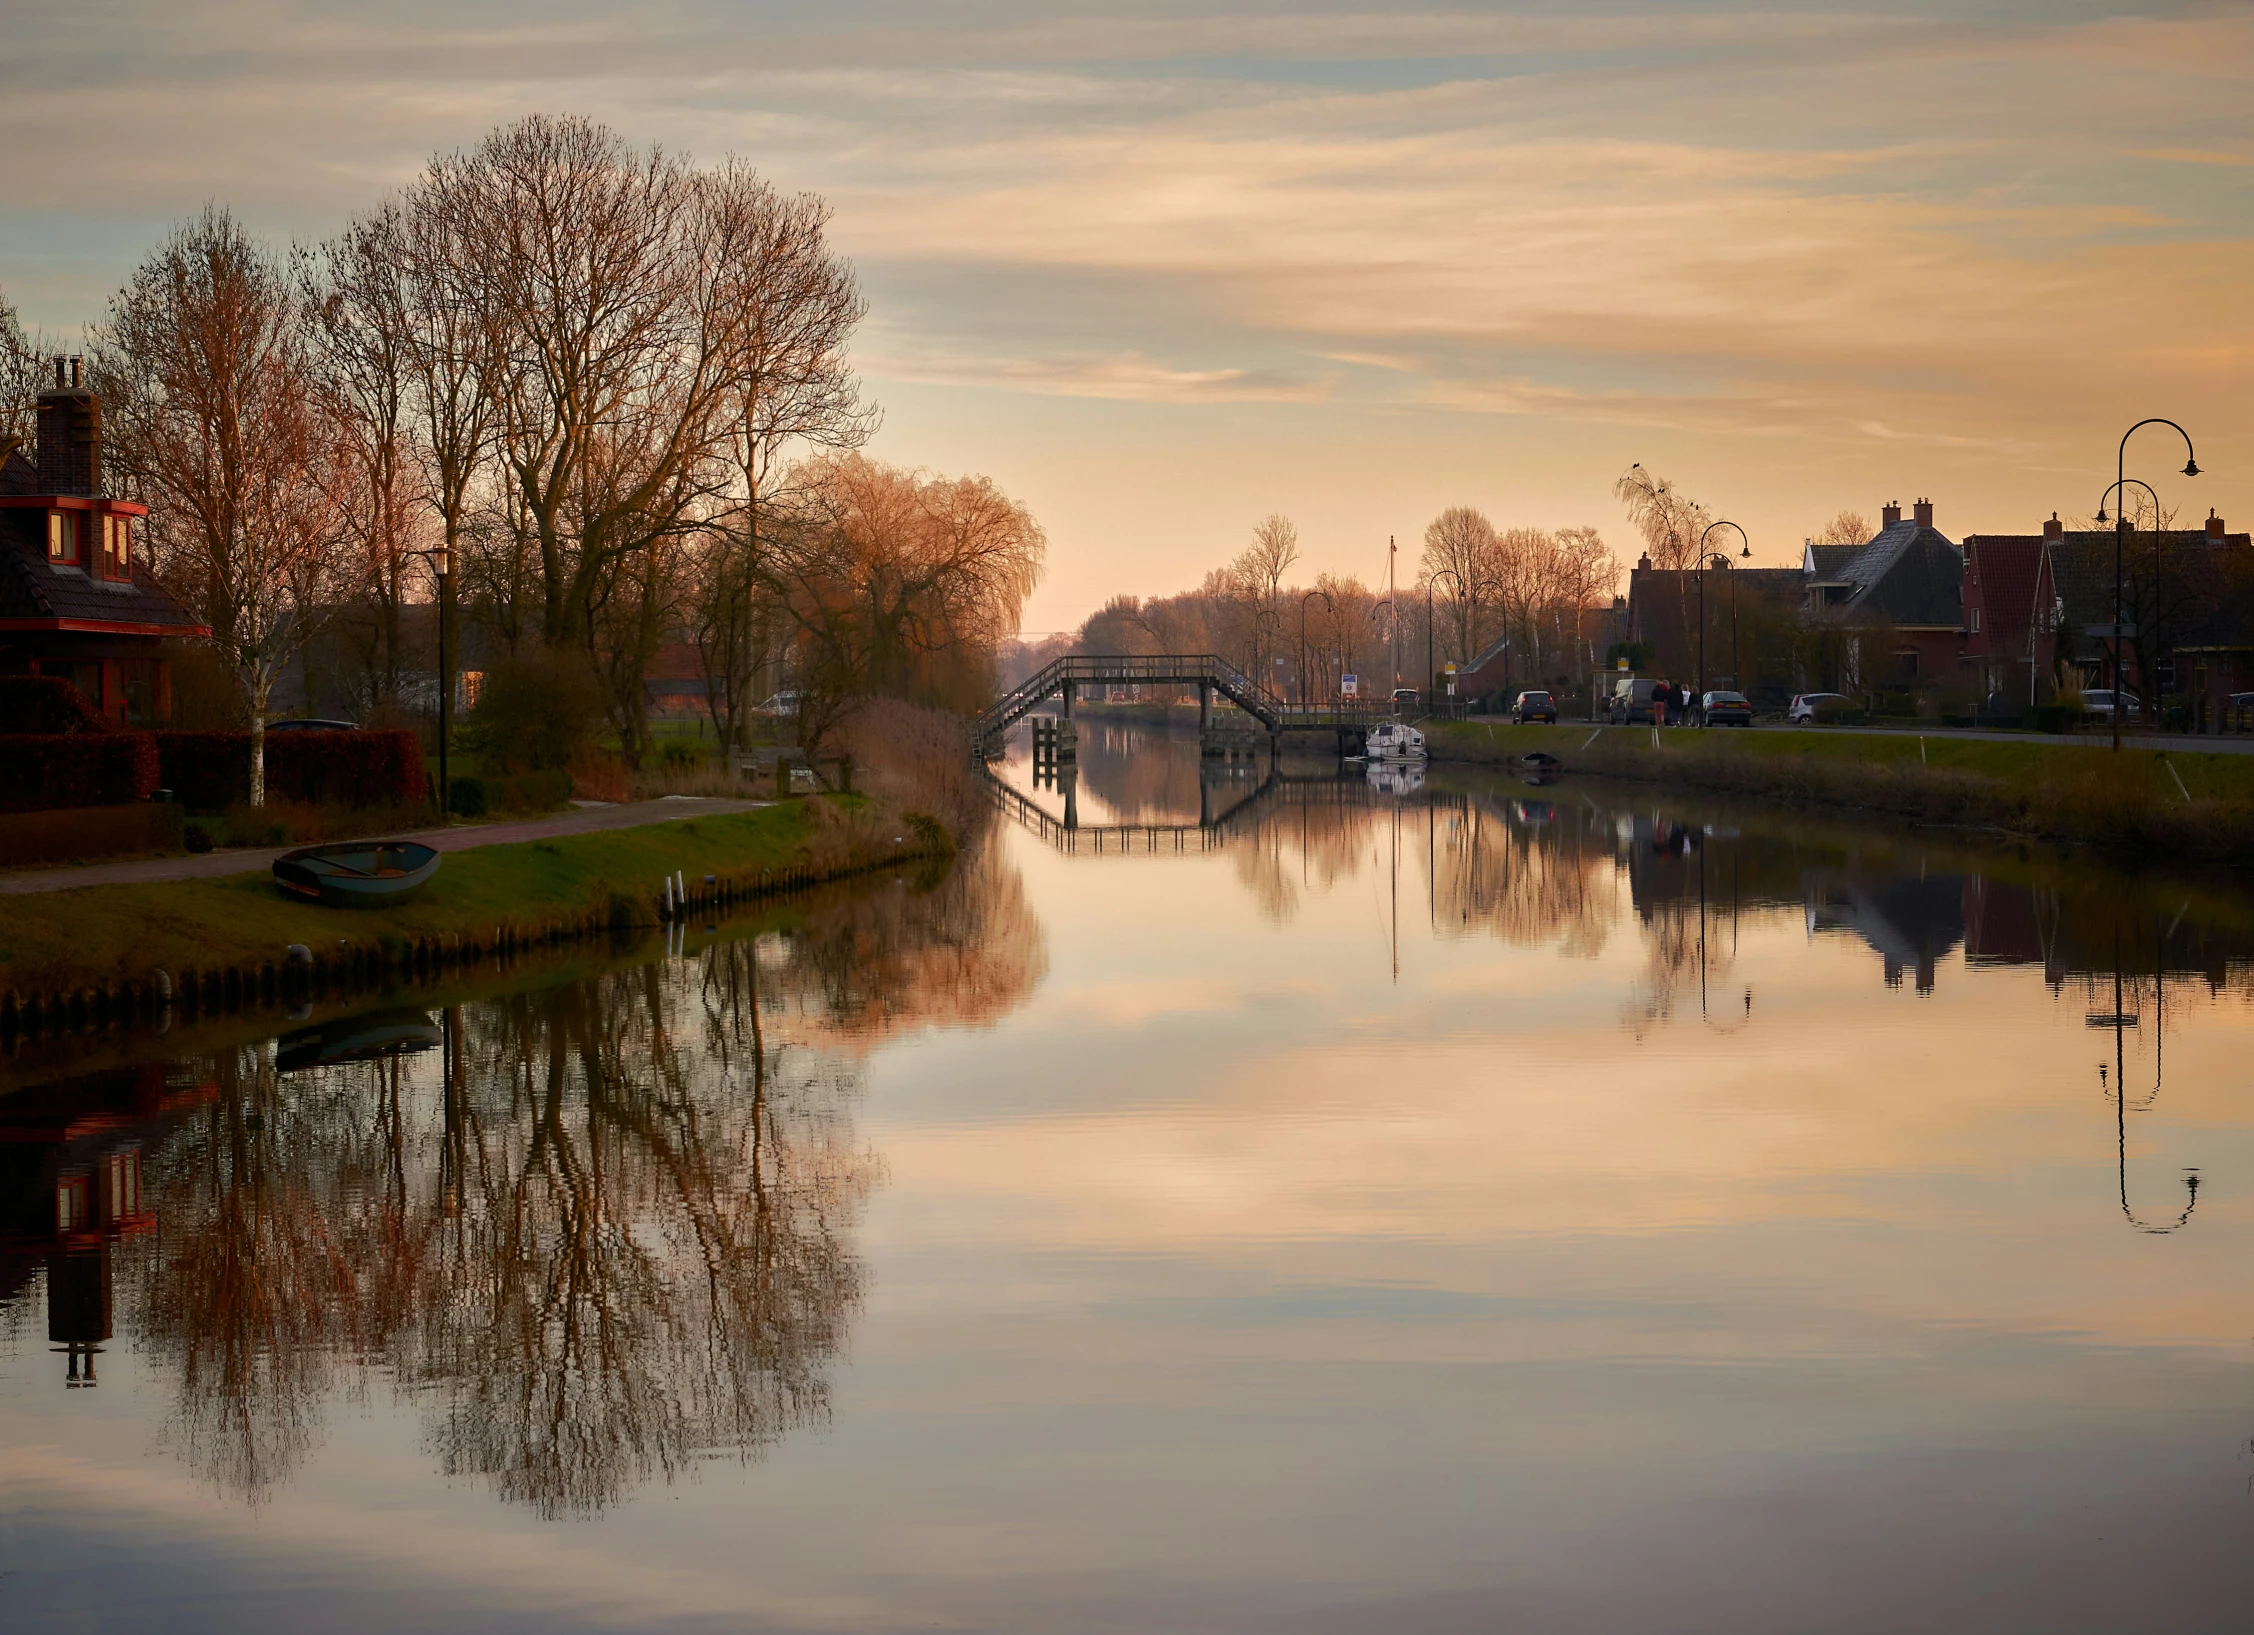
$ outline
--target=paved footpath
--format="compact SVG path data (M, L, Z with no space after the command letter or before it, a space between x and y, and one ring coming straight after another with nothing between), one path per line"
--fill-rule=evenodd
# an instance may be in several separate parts
M456 826L408 834L446 854L491 845L626 828L758 809L772 802L679 796L622 804L585 803L568 812L510 822ZM92 886L218 877L263 871L293 847L217 851L183 857L164 857L33 870L0 871L0 895L27 894Z

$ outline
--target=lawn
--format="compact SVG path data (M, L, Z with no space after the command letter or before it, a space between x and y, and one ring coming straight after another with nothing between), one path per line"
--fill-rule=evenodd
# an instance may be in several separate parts
M152 972L278 963L291 942L334 950L342 938L365 944L456 936L485 939L504 926L525 934L594 911L651 919L665 877L679 870L694 884L709 874L741 884L757 882L762 872L809 866L835 874L899 844L899 855L931 850L932 836L905 823L891 824L887 808L852 797L835 797L634 828L483 847L447 855L432 882L411 904L384 911L329 909L284 896L265 870L212 879L89 887L7 898L0 914L0 990L47 993L148 978Z

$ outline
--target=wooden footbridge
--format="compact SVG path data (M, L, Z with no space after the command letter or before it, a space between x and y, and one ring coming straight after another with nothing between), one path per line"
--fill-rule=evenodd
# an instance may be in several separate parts
M1246 676L1218 654L1190 655L1074 655L1058 659L997 700L973 725L973 739L983 760L997 754L1008 730L1052 698L1060 698L1063 716L1070 718L1076 697L1084 687L1196 687L1201 731L1209 728L1216 695L1256 721L1275 739L1290 731L1328 731L1338 733L1342 754L1358 749L1369 726L1393 718L1390 703L1352 701L1292 705Z

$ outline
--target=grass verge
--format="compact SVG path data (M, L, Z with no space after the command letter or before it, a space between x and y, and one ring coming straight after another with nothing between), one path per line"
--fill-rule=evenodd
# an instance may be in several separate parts
M1895 734L1667 729L1656 736L1649 727L1527 726L1427 723L1428 747L1434 761L1515 766L1536 749L1552 754L1566 770L1853 809L1868 813L2129 849L2148 855L2205 858L2243 857L2254 847L2254 757L2187 750L2109 750L2083 745Z
M265 870L212 879L90 887L9 898L0 921L0 993L53 995L146 984L154 974L256 969L279 961L292 942L330 956L342 942L396 952L425 944L485 946L502 937L530 940L566 927L654 925L663 878L678 870L696 887L708 873L740 889L756 889L765 877L787 877L798 883L846 875L890 858L944 853L952 844L938 824L864 798L845 796L784 803L754 811L481 848L450 854L416 901L389 910L334 910L286 897Z

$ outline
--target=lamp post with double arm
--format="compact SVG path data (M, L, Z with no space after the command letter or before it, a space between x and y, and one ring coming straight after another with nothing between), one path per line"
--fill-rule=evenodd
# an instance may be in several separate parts
M2111 713L2111 749L2117 753L2121 747L2121 678L2120 645L2123 638L2122 602L2123 598L2124 554L2131 523L2124 506L2115 529L2115 571L2111 622L2108 628L2111 647L2113 707ZM2165 425L2177 431L2186 444L2187 462L2181 473L2189 478L2201 475L2190 436L2179 424L2163 417L2148 417L2135 423L2124 433L2117 450L2117 474L2115 490L2125 486L2125 453L2127 441L2137 430L2148 425ZM2152 679L2146 678L2145 683L2149 691ZM2098 520L2104 521L2102 504Z
M1705 586L1708 566L1716 562L1726 569L1732 564L1724 552L1707 553L1706 541L1716 529L1729 528L1739 532L1741 540L1741 558L1750 558L1750 543L1742 527L1727 519L1714 521L1702 532L1699 540L1698 583L1700 625L1698 649L1698 707L1703 712L1703 699L1707 690Z
M1427 576L1428 619L1427 624L1427 671L1425 679L1427 715L1433 714L1431 694L1436 673L1434 647L1434 584L1440 577L1447 577L1455 583L1458 597L1468 600L1468 591L1461 576L1455 570L1444 568L1435 570Z

